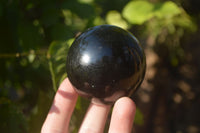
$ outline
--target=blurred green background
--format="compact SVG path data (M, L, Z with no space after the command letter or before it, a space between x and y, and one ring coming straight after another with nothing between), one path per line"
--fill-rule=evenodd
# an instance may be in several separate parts
M5 133L39 133L52 102L54 95L59 84L67 75L65 69L66 56L69 48L75 37L81 32L90 27L103 24L110 24L119 26L132 32L138 39L144 47L147 59L147 71L145 79L139 90L133 97L137 107L135 122L133 131L140 133L200 133L200 85L199 81L200 77L200 9L200 2L197 0L175 0L171 1L161 0L0 0L0 132ZM85 99L79 98L76 107L71 123L70 132L77 132L81 121L88 106L89 101Z

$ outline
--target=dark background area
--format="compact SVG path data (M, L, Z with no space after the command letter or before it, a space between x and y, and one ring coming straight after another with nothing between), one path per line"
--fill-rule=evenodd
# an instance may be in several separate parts
M200 85L199 81L200 77L200 3L198 0L175 0L171 1L159 0L69 0L40 0L1 0L0 3L0 131L4 133L37 133L39 132L47 114L59 83L67 76L65 66L67 52L75 36L86 29L93 26L104 24L110 24L117 25L133 33L138 39L144 47L147 61L147 70L145 79L137 93L132 98L136 102L137 110L133 132L142 133L200 133ZM88 105L89 101L85 99L79 98L76 107L71 123L70 132L77 132L78 129Z

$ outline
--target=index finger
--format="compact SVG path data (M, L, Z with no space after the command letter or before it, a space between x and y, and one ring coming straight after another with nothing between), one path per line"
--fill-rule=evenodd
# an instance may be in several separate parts
M61 84L55 95L53 103L45 121L42 128L41 132L44 133L64 133L68 132L68 128L70 119L76 103L78 95L69 81L67 77Z

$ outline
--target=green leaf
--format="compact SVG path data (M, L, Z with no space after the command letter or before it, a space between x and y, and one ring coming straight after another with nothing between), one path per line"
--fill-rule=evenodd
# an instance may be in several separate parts
M63 9L62 12L63 16L65 19L65 24L68 25L72 25L73 21L73 13L68 9Z
M63 70L61 69L65 69L65 65L66 67L65 63L63 63L59 64L55 69L55 72L58 73L61 71Z
M66 77L66 72L65 67L66 59L69 48L71 45L73 39L70 39L66 41L53 41L50 45L48 51L48 55L47 55L49 59L49 69L51 74L53 85L54 90L56 91L61 80L62 79L65 77Z
M135 120L134 120L136 124L141 125L143 125L144 121L143 115L141 111L137 108L136 111Z
M157 16L159 18L167 18L172 17L176 15L181 13L181 8L178 7L174 2L168 1L164 3L159 3L155 5L154 10L155 16Z
M106 20L108 24L115 25L120 27L126 29L128 28L128 24L126 22L122 17L120 13L118 11L112 10L114 11L110 11L107 13Z
M123 13L123 17L128 20L131 24L140 24L140 25L154 17L156 17L162 19L166 19L170 17L172 17L181 13L181 8L180 8L173 2L169 1L162 3L156 3L154 4L147 1L131 1L133 2L129 2L125 7L122 13Z
M103 20L100 16L96 16L94 19L93 23L95 26L105 24L104 18Z
M94 2L94 0L78 0L78 2L83 3L89 4Z
M125 7L122 13L123 17L129 21L130 23L135 24L142 24L146 21L150 19L153 15L153 10L154 6L150 2L144 1L131 1L133 2L129 2Z
M61 76L59 84L61 84L63 80L67 77L67 73L66 72Z
M67 43L69 47L70 47L75 39L76 38L71 38L67 40Z
M34 50L31 50L28 56L28 59L30 63L34 63L33 62L36 56Z
M174 23L175 24L179 26L185 28L183 29L188 29L190 31L195 32L197 30L197 26L190 16L185 12L183 12L182 15L177 17L173 19Z

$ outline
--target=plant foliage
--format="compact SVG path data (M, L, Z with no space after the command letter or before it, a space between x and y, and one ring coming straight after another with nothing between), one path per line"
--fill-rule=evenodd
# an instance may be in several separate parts
M146 0L116 0L101 0L59 0L61 1L47 0L38 1L32 0L0 0L0 7L0 82L0 130L5 133L34 133L39 132L47 113L54 95L61 81L67 76L65 68L65 64L68 51L75 37L81 32L88 28L96 25L107 24L116 25L133 32L139 39L148 38L153 38L154 43L166 45L171 52L170 59L172 66L177 66L184 54L180 44L180 40L186 32L193 32L197 30L197 26L193 20L193 16L189 15L181 6L180 3L169 1L160 1L153 3ZM71 122L72 131L77 132L78 128L83 117L88 105L88 101L79 97L76 107L74 115ZM142 113L138 108L136 115L136 124L142 125L144 122ZM38 123L37 119L41 120Z

